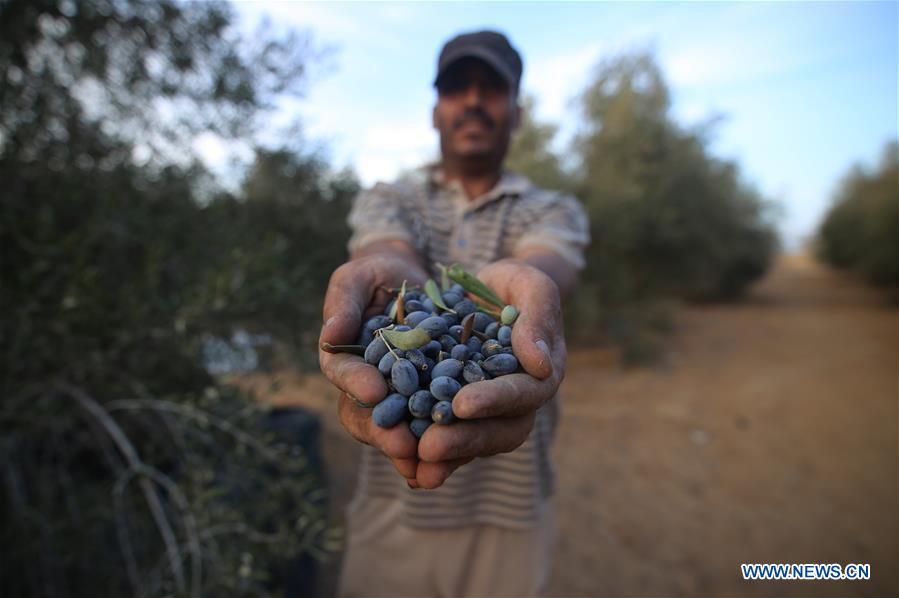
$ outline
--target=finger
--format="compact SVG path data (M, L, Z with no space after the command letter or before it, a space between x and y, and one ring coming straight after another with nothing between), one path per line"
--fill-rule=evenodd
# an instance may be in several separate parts
M399 474L408 480L414 480L416 476L418 461L416 454L417 447L410 445L399 430L391 434L381 435L376 432L372 434L370 413L370 409L360 407L354 404L351 398L342 394L339 408L342 422L344 426L356 440L380 449L385 456L389 459ZM397 455L408 455L411 450L412 457ZM375 430L384 430L375 426Z
M536 378L547 379L554 374L553 354L561 334L563 326L558 288L550 278L535 268L517 263L499 262L484 269L482 274L486 282L495 288L496 292L507 301L516 306L520 314L512 329L512 347L524 370Z
M391 458L390 460L399 474L407 480L416 480L418 466L419 462L417 458L403 459Z
M371 269L355 267L349 264L345 264L336 270L330 279L324 302L323 311L324 324L320 336L320 343L327 342L333 344L350 344L356 341L361 326L362 316L371 299L373 288L373 273Z
M487 456L512 451L524 442L533 426L534 412L514 418L501 418L465 421L460 420L449 426L431 426L418 442L418 455L422 462L433 463L458 459Z
M473 460L471 457L442 462L434 463L420 462L418 467L416 480L418 487L428 489L433 489L441 486L450 476L457 469Z
M417 463L417 440L406 425L401 424L388 429L382 428L376 425L368 417L369 436L372 440L372 444L377 447L386 455L392 459L401 460ZM414 477L414 471L410 475L406 465L402 463L396 464L398 470L405 477Z
M540 315L540 319L553 319L559 304L559 293L558 288L551 278L538 269L519 261L508 259L489 265L479 272L479 277L493 289L501 298L517 307L523 315L523 308L527 307L532 316Z
M557 389L555 379L539 380L527 374L511 374L493 379L463 386L452 402L454 415L462 419L478 419L498 417L514 417L521 416L536 410L552 397Z
M359 407L346 395L342 394L338 403L338 412L342 424L355 439L378 449L393 460L398 460L393 464L404 477L415 477L415 472L407 462L417 462L417 446L418 442L407 426L400 425L387 429L378 427L371 419L371 409Z
M346 393L363 403L372 406L382 400L387 394L387 388L384 378L376 368L364 362L361 357L347 353L341 353L333 354L320 351L320 363L321 369L330 382Z
M553 348L551 349L544 330L536 329L528 326L526 318L524 323L514 326L512 332L512 348L522 368L533 377L542 380L547 380L553 378L554 370Z
M523 369L531 375L539 379L549 379L553 374L553 352L563 324L558 301L558 290L552 282L547 280L537 281L531 281L533 291L515 300L520 313L512 329L512 347Z

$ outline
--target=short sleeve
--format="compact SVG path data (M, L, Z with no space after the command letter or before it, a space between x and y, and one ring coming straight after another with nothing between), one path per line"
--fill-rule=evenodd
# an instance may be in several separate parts
M402 196L394 186L379 182L372 188L361 192L356 198L348 218L348 222L351 229L351 237L348 245L350 253L373 242L387 240L400 240L414 243L413 226L412 218Z
M539 247L550 249L565 259L578 270L585 266L584 252L590 241L589 220L583 207L574 197L559 194L555 196L539 213L519 238L514 248L516 253L526 248Z

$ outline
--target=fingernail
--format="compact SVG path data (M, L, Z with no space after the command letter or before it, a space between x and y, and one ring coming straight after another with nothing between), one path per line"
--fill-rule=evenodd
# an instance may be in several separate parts
M409 488L413 490L417 490L419 487L416 480L407 479L407 484Z
M325 321L324 326L325 327L327 327L337 320L337 316L332 316Z

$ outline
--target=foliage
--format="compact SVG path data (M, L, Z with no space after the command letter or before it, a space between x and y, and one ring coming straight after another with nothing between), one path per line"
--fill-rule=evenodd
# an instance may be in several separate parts
M320 475L300 447L276 443L273 437L262 435L259 413L232 389L210 386L203 392L157 397L137 394L102 402L79 388L63 383L47 384L43 395L19 394L4 404L2 452L6 486L1 502L5 518L2 535L6 547L2 583L6 595L214 595L268 595L277 564L290 555L312 554L320 558L333 549L338 538L325 526Z
M874 284L893 288L894 296L899 297L899 145L895 141L885 146L880 165L874 171L868 171L859 166L853 167L844 179L819 229L818 249L822 258L834 266L855 271L863 275Z
M306 343L318 324L322 292L329 272L343 258L344 213L357 185L351 174L331 172L320 158L289 147L260 149L239 193L221 192L193 155L188 141L203 131L253 146L255 130L278 93L300 91L306 50L300 37L276 38L264 30L249 42L233 31L231 9L219 3L141 2L7 1L0 3L0 176L4 183L0 234L3 368L0 446L4 478L0 499L5 556L0 571L0 592L5 595L264 594L274 589L265 579L274 562L303 553L322 556L333 547L332 530L325 529L320 477L307 454L279 444L269 435L265 411L211 377L199 357L206 341L239 328L267 332L288 347Z
M217 311L205 313L228 327L216 329L225 336L238 324L246 330L273 334L294 364L310 367L317 356L315 339L320 325L321 304L330 274L346 259L345 248L350 235L346 215L359 186L351 172L331 173L326 163L318 156L302 154L289 148L271 149L259 148L239 194L219 196L206 207L207 227L217 232L216 238L205 241L218 249L216 266L208 271L202 289L211 294L200 304L222 306Z
M736 165L711 157L703 133L682 130L668 114L669 93L661 73L650 54L634 54L609 59L600 65L595 79L581 97L587 127L577 140L581 161L579 187L591 220L594 242L588 251L588 279L603 284L602 296L611 302L666 294L693 299L716 299L736 297L767 269L777 244L767 204L756 192L740 181Z
M540 187L556 190L565 190L570 183L570 178L564 170L560 159L553 151L551 145L556 135L558 126L537 121L534 115L536 108L536 101L533 96L525 96L522 102L522 120L513 137L506 160L505 166L513 171L526 174L530 180Z
M713 157L707 148L708 126L686 131L669 115L669 92L662 73L651 54L637 52L609 58L597 66L593 79L579 98L584 122L570 153L578 162L575 172L568 172L549 147L556 129L526 119L514 143L510 162L541 184L573 193L582 200L590 221L592 242L587 251L587 265L573 303L578 324L570 333L581 341L593 338L598 327L636 356L652 355L651 344L667 327L663 314L670 312L671 299L716 300L736 298L767 270L777 246L771 215L772 205L741 180L736 165Z
M84 164L94 157L89 153L66 153L66 142L80 135L79 127L94 128L127 142L127 148L158 164L172 163L174 153L189 159L190 140L203 131L234 139L250 137L277 95L301 93L308 42L293 33L279 40L263 29L247 40L231 27L233 16L229 6L220 2L184 3L167 0L156 2L97 0L5 0L0 7L0 60L5 81L0 91L0 127L4 150L31 160L50 161L52 166L75 162Z

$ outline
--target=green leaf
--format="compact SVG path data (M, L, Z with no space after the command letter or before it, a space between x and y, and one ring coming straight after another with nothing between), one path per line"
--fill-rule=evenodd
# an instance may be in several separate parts
M441 286L443 291L449 290L450 286L446 266L440 263L436 264L440 270L441 274Z
M423 329L419 328L415 328L407 331L383 330L381 332L389 344L404 350L415 349L427 344L431 339L429 334Z
M397 311L398 307L397 302L398 304L398 299L396 299L391 307L388 317L393 321L396 322Z
M448 270L448 276L454 281L462 285L465 290L473 294L483 300L493 304L502 309L506 305L488 286L471 274L463 269L460 264L456 263L451 266Z
M425 285L424 289L429 299L438 307L446 311L455 312L444 304L440 291L437 286L436 282L432 279L428 279Z

